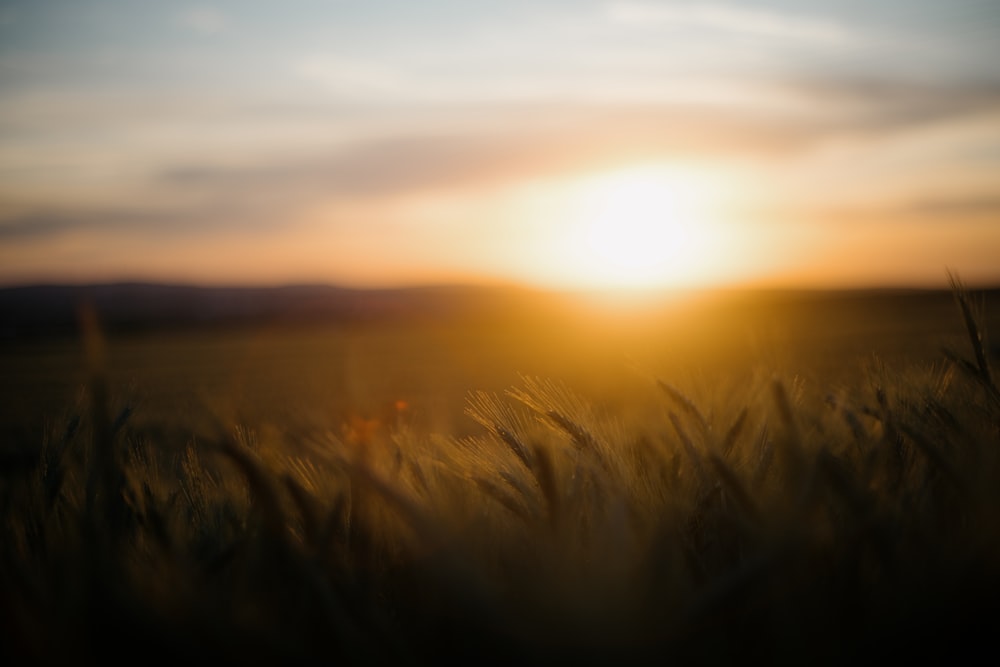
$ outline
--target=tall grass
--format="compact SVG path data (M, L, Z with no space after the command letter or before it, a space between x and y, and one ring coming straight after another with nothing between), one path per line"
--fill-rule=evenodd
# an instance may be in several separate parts
M969 345L966 353L947 351L940 363L894 371L875 364L849 388L813 386L763 373L741 396L698 401L666 378L650 383L660 411L641 420L624 420L555 380L526 377L504 394L470 393L466 412L483 430L463 439L413 430L400 421L363 432L331 426L274 432L246 424L162 440L130 426L130 406L115 406L100 372L100 332L91 317L84 330L93 363L88 405L40 444L37 454L4 460L0 480L0 608L4 654L21 664L146 658L261 663L433 664L456 659L479 663L678 664L841 664L944 655L954 659L991 645L1000 582L1000 409L981 322L971 295L954 276L951 281Z

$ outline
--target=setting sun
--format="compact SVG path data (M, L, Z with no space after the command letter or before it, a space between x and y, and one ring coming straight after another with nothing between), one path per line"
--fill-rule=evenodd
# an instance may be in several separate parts
M720 186L711 175L692 169L668 165L637 165L595 175L578 181L568 188L567 196L570 201L566 233L573 238L576 251L566 268L574 282L596 287L647 287L705 282L718 276L726 251L719 238L718 202Z
M587 198L592 208L587 214L587 242L595 257L602 261L602 272L609 281L629 284L644 283L660 277L698 245L692 190L662 170L637 169L614 174L599 180Z

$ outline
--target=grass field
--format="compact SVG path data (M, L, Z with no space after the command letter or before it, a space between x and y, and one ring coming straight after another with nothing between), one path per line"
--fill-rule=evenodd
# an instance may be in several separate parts
M991 365L997 357L984 333L1000 326L995 302L956 286L954 292L717 294L656 305L577 300L544 316L378 322L100 335L6 342L0 349L2 432L0 614L4 652L19 664L157 658L262 663L437 664L448 659L506 664L842 664L936 656L960 661L992 645L1000 586L1000 397Z

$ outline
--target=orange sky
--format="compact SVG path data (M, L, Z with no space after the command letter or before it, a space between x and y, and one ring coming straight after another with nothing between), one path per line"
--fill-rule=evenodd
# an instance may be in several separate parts
M991 2L782 2L453 2L344 4L224 2L198 6L107 1L0 4L0 282L139 280L258 284L304 282L386 285L455 281L514 281L561 287L750 284L807 286L943 284L949 268L969 282L1000 282L1000 73L1000 10Z

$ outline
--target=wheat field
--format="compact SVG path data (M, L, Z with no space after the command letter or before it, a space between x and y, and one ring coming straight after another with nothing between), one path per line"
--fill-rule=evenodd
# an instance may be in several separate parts
M985 329L990 306L954 278L946 334L891 339L881 354L863 351L872 335L842 336L835 347L819 333L784 352L708 346L703 358L684 353L683 342L657 336L685 365L644 357L635 340L618 331L643 371L624 380L607 369L623 357L605 339L560 366L553 355L587 332L524 330L517 357L493 356L462 347L462 331L437 348L368 331L354 340L365 353L322 362L301 336L293 348L334 385L326 396L285 350L265 369L239 376L259 393L242 405L222 379L176 364L174 382L158 393L128 386L115 365L140 349L102 337L96 322L85 328L78 354L34 349L51 363L49 383L5 382L7 440L0 470L0 609L6 664L202 659L237 664L437 664L453 659L479 664L852 664L934 657L957 661L992 647L1000 582L1000 397ZM13 416L34 406L47 417L15 429ZM217 399L201 413L190 409L194 395ZM535 358L523 352L545 335L552 340ZM516 338L520 322L488 342ZM9 374L24 351L5 357ZM203 341L209 360L220 351Z

